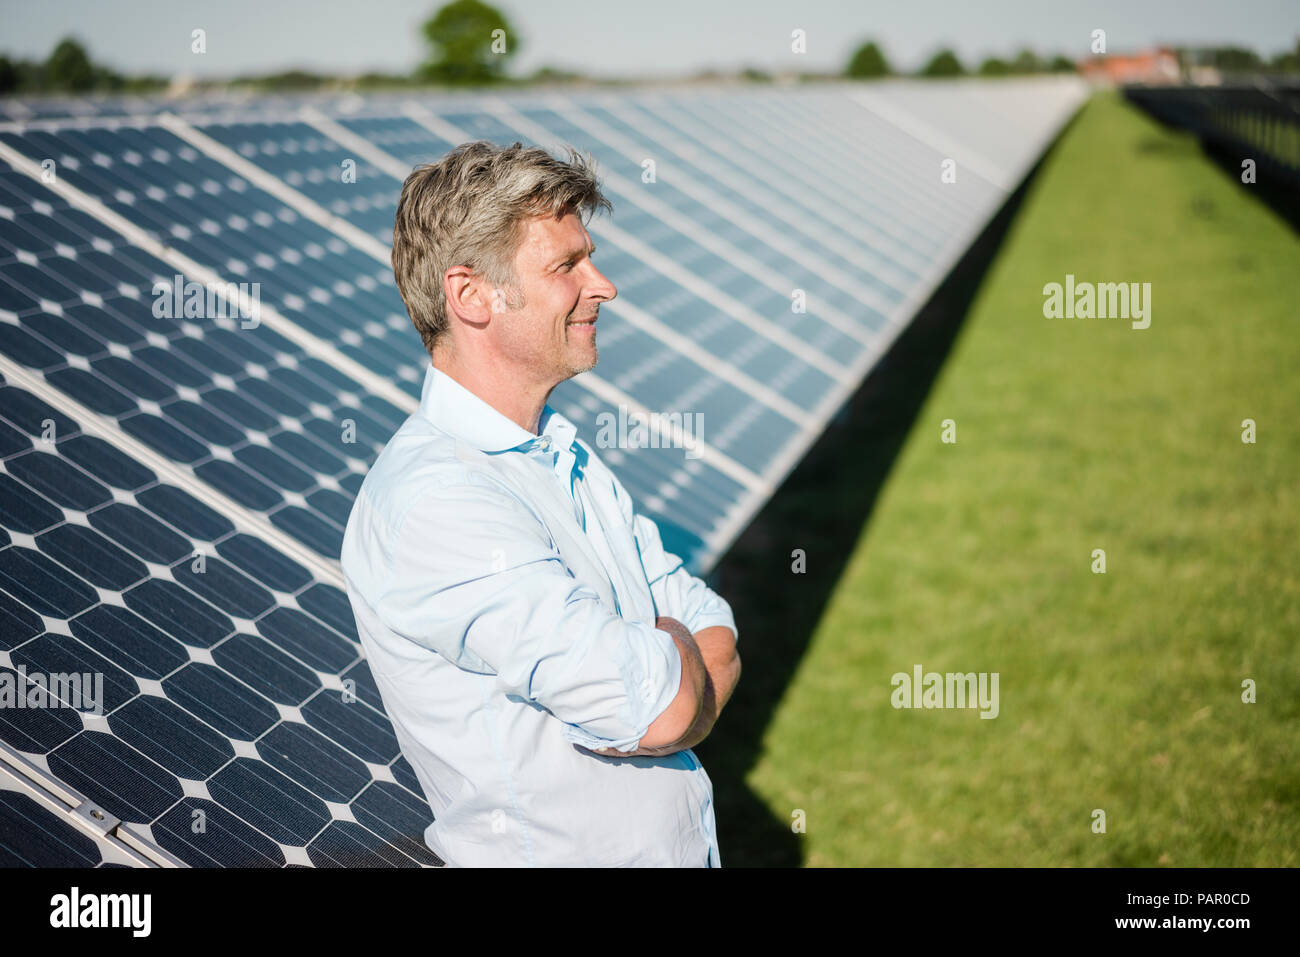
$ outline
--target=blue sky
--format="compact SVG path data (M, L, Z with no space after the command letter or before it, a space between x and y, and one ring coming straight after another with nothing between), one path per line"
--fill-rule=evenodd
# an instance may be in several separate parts
M893 0L884 3L867 0L604 0L506 0L497 4L519 33L520 47L510 72L528 72L542 65L566 67L598 76L679 76L708 66L727 70L750 64L767 69L840 69L863 38L877 38L897 68L913 69L940 46L952 46L965 61L1010 54L1025 44L1043 53L1085 56L1092 29L1105 28L1111 52L1138 49L1154 44L1240 44L1271 54L1293 46L1300 31L1300 1L1288 0L1106 0L1066 3L1055 0ZM419 27L441 4L419 0L0 0L0 52L42 60L58 39L70 33L80 37L96 59L124 72L217 77L298 67L331 73L408 72L425 54ZM207 30L208 52L199 56L190 51L190 33L196 26ZM807 31L807 54L797 56L789 50L792 29Z

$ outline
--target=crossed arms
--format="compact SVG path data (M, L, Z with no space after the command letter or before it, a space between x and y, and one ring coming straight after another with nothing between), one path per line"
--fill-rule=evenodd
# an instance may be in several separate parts
M644 573L656 614L672 612L651 622L621 615L605 606L595 591L574 577L536 513L496 482L458 469L421 477L419 495L392 520L365 514L345 544L352 578L387 628L469 672L495 676L499 691L539 704L566 725L564 736L587 752L611 757L660 756L690 748L708 735L740 677L734 620L726 603L664 550L655 523L636 513L622 492L619 504L630 527L621 533L620 566L627 577Z
M660 756L694 747L708 735L735 688L741 674L741 663L736 648L736 634L726 626L709 626L692 635L682 623L670 617L659 616L655 627L671 635L681 656L682 668L680 687L676 696L665 711L650 725L637 750L624 752L608 748L594 751L611 757Z

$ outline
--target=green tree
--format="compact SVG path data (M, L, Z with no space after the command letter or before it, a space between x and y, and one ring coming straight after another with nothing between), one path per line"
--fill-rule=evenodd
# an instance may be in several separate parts
M48 88L55 90L84 91L89 90L95 85L96 70L83 46L72 38L65 38L53 50L45 65L45 78Z
M298 69L292 69L287 71L246 78L256 88L272 91L284 91L288 92L319 89L330 83L331 77Z
M1051 72L1058 73L1065 73L1076 72L1077 68L1075 63L1067 57L1058 54L1052 58L1048 67Z
M980 76L997 77L1006 76L1011 71L1006 61L996 57L990 57L981 64L978 71Z
M19 91L21 80L19 65L5 55L0 55L0 94L9 94Z
M541 84L562 84L567 83L571 84L584 82L588 79L581 73L563 68L548 65L536 69L529 78L530 82Z
M1293 73L1300 73L1300 39L1297 39L1294 49L1290 51L1282 51L1271 58L1269 65L1270 69L1276 72Z
M891 71L889 64L879 46L874 42L866 42L852 55L845 72L848 77L876 77L888 75Z
M355 84L357 88L362 90L406 87L412 84L412 77L408 74L390 74L379 72L367 72L356 77Z
M1010 71L1017 74L1030 74L1040 72L1043 68L1042 62L1033 51L1026 49L1021 49L1009 65Z
M965 71L955 53L949 49L943 49L934 55L921 71L921 76L932 77L949 77L963 75Z
M1212 53L1212 64L1224 73L1249 73L1259 71L1263 64L1259 56L1255 51L1245 48L1228 46L1214 49Z
M423 32L431 47L431 58L420 68L419 75L427 81L455 85L490 84L503 78L506 61L518 51L518 37L499 11L478 0L455 0L440 9L423 27Z

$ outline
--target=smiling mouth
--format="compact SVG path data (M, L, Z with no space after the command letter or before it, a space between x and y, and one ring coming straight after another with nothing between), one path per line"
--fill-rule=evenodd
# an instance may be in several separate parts
M575 321L569 321L566 325L591 325L596 322L598 317L593 317L587 320Z

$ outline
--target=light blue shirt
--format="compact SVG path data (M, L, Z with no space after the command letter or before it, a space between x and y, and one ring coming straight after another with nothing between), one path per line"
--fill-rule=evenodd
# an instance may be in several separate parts
M583 748L633 749L680 689L681 659L671 636L654 628L656 614L678 618L692 633L719 624L736 631L730 606L663 548L656 524L635 511L631 497L566 419L546 405L534 436L430 364L419 407L400 427L367 474L349 518L340 557L360 639L397 737L434 813L425 843L451 866L720 866L710 778L690 749L662 757L606 758Z

